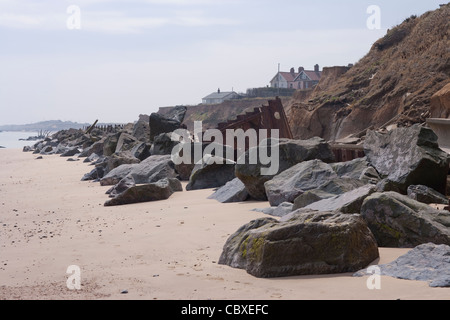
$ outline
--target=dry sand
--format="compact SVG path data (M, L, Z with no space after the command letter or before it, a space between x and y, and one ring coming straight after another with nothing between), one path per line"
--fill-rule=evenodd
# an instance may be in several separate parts
M241 270L217 264L223 245L229 236L245 223L265 215L250 210L269 206L267 202L252 202L223 204L207 199L213 190L206 190L174 193L170 200L106 208L102 204L108 199L105 192L108 188L93 182L81 182L80 178L92 168L82 161L70 162L58 156L46 156L41 160L36 160L36 155L18 150L2 149L0 156L0 299L123 299L204 300L209 299L240 300L371 299L450 299L450 288L430 288L426 282L394 279L390 277L381 277L381 290L368 290L366 283L369 276L357 278L347 274L258 279ZM65 284L69 276L66 272L69 265L79 265L81 272L81 290L69 290ZM388 263L409 250L380 248L380 258L376 263Z

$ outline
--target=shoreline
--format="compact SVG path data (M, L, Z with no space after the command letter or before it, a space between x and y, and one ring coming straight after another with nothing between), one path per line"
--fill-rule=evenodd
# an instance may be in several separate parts
M217 264L222 248L230 234L253 219L267 216L251 209L269 207L268 202L247 202L224 204L206 198L213 193L212 189L176 192L167 200L112 207L102 206L108 197L104 192L109 189L95 182L79 181L91 168L81 161L69 162L57 155L43 156L43 160L34 160L38 156L15 149L0 149L0 195L0 227L2 231L0 262L0 299L134 299L157 300L377 300L411 299L428 300L450 299L450 288L430 288L427 282L397 279L381 276L381 290L369 290L366 284L368 276L358 278L349 273L342 274L262 279L256 278L239 269ZM78 265L81 271L81 290L69 290L65 284L69 276L66 272L69 265ZM377 264L389 263L412 249L379 248L380 254Z

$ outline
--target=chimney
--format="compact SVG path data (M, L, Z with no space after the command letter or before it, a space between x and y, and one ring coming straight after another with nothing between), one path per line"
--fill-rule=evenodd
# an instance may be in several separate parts
M220 93L220 88L218 88L217 93Z
M299 67L298 69L298 73L302 72L304 69L304 67Z
M295 68L292 67L290 70L290 72L294 77L295 73Z
M319 72L319 66L317 63L314 67L314 71L317 72Z

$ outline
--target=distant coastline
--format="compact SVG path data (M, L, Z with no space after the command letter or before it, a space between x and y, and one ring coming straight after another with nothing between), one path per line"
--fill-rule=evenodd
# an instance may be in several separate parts
M19 125L15 124L7 125L0 125L0 131L17 131L36 132L40 130L56 132L57 131L73 128L75 129L79 129L89 125L88 123L80 123L69 121L53 120L45 121L28 124L23 124Z
M44 121L28 124L19 124L21 125L14 124L4 125L0 125L0 131L16 132L20 131L25 132L36 132L43 131L56 132L61 130L74 129L82 129L91 125L93 123L81 123L69 121L53 120ZM107 125L111 123L103 124L99 123L98 125Z

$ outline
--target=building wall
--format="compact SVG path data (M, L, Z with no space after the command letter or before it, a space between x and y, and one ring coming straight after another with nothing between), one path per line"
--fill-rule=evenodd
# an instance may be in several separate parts
M271 82L271 87L276 88L278 88L278 84L280 88L289 88L288 86L288 82L285 80L283 76L279 75L276 76Z

